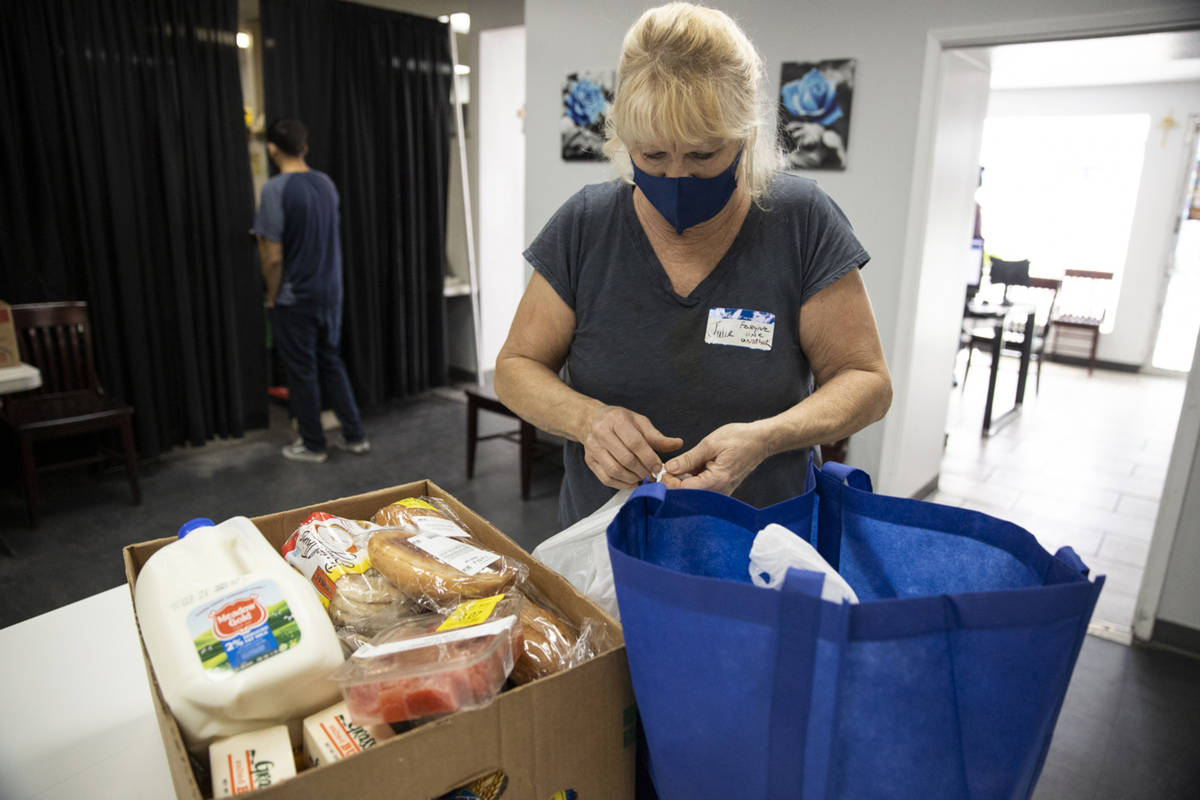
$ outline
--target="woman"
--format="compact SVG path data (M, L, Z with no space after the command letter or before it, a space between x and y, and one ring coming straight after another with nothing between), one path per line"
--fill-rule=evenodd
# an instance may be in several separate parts
M567 438L559 516L564 527L598 508L613 492L660 473L667 486L725 491L759 507L802 493L811 446L847 436L882 417L890 404L891 387L870 305L858 271L869 259L839 208L811 181L777 171L774 105L767 96L763 61L741 29L721 11L674 2L645 12L626 35L605 150L622 172L622 179L585 187L561 207L524 254L534 270L496 364L495 390L508 407L537 427Z

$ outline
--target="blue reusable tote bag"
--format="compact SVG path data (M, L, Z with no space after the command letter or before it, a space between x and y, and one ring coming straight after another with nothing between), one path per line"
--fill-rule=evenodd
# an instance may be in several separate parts
M1025 529L976 511L872 494L866 473L828 463L815 476L815 487L798 498L760 510L723 495L648 484L635 491L608 528L609 546L632 679L650 756L650 771L661 800L914 798L1028 798L1033 791L1103 577L1088 581L1088 570L1069 547L1050 556ZM822 575L790 569L781 591L756 587L749 581L749 550L758 529L779 522L812 542L855 590L861 602L837 604L819 599Z

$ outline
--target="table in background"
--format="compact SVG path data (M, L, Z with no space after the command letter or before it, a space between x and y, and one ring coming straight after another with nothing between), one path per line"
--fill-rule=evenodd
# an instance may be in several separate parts
M1036 306L1018 303L1003 305L971 302L964 310L964 319L991 320L993 332L992 357L989 372L989 379L982 425L982 437L989 437L1014 418L1020 412L1024 399L1036 322ZM995 392L1001 355L1004 349L1004 331L1009 319L1025 317L1014 405L993 421Z
M0 727L0 772L5 800L105 800L159 800L175 796L164 747L155 714L128 587L123 585L0 630L0 651L7 655L0 670L1 697L9 723Z

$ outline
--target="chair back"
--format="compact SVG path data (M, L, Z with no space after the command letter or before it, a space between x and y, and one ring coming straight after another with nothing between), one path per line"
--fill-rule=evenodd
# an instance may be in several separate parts
M1036 318L1037 335L1046 336L1055 309L1057 305L1058 297L1062 284L1060 279L1029 277L1028 291L1037 298L1035 304L1037 308Z
M1030 264L1029 260L1010 261L993 257L989 259L989 268L988 279L990 284L1004 285L1004 301L1009 302L1009 286L1028 286L1030 278L1029 274Z
M95 369L89 320L86 301L65 301L14 305L12 311L22 360L38 368L42 377L42 385L38 392L47 394L83 391L101 391Z
M1029 277L1026 284L1013 286L1011 292L1008 296L1011 301L1035 307L1035 327L1034 336L1045 337L1054 313L1062 280L1042 277ZM1012 315L1006 325L1006 329L1015 333L1024 333L1025 317Z
M1054 319L1066 322L1099 326L1103 321L1111 302L1113 273L1087 270L1069 269L1065 271L1058 306L1055 311Z

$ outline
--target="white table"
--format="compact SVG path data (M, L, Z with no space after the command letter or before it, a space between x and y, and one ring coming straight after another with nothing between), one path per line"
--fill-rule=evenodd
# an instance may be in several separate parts
M7 800L77 800L87 798L122 800L161 800L175 795L152 701L136 628L129 589L124 585L0 630L0 700L5 710L6 724L0 726L0 795Z
M38 388L42 383L40 371L34 366L24 363L20 363L14 366L6 367L0 367L0 394L5 394Z

